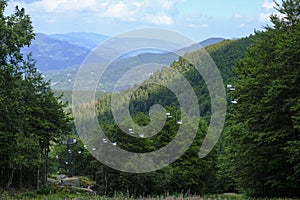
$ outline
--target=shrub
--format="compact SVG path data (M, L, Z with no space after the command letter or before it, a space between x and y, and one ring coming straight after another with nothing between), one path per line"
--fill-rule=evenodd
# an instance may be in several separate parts
M87 177L83 176L79 176L81 177L77 177L79 178L81 187L84 187L93 186L97 183L91 180Z
M37 198L38 195L36 193L32 192L24 192L26 193L22 193L17 196L18 198L25 199Z
M57 185L53 184L49 184L45 185L43 185L35 192L38 194L42 194L40 195L46 194L44 195L53 194L57 193L58 189L59 191L60 189Z

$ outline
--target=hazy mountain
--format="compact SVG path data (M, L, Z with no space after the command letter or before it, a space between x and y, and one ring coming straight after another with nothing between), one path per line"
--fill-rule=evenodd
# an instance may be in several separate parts
M89 54L90 50L86 48L79 46L74 45L64 41L58 40L47 35L38 33L32 43L30 47L22 50L27 53L32 52L33 57L36 61L36 66L39 70L43 71L54 70L60 70L81 63L84 58Z
M215 37L213 38L209 38L205 40L191 46L180 49L175 52L179 55L184 55L185 53L192 52L199 50L199 48L201 48L215 44L221 42L225 40L224 38Z
M27 53L32 52L33 57L36 61L36 66L45 76L47 80L51 80L51 82L53 89L68 90L72 88L77 72L80 66L88 56L93 49L110 37L94 33L72 32L74 33L48 35L37 33L35 39L29 48L25 48L23 51ZM197 47L197 45L193 45L179 50L174 53L158 49L143 48L124 54L112 63L104 75L104 84L100 84L102 90L110 91L111 89L122 75L131 69L137 66L149 63L159 63L160 65L151 70L154 72L158 70L163 66L167 66L174 62L173 61L179 59L177 54L181 55L187 52L194 51L196 50L193 46ZM137 44L142 44L145 46L155 46L155 44L161 44L166 41L150 39L131 38L126 40L125 41L114 37L105 47L101 52L101 56L97 55L96 60L101 63L107 62L107 58L112 57L109 55L114 55L118 51L123 52L123 48L126 50L128 48L137 46ZM210 38L198 43L203 47L223 41L223 38ZM145 73L133 78L131 84L136 84L141 82L150 76L151 73ZM176 43L167 43L164 45L175 51L177 46ZM120 86L120 88L124 88L124 86Z
M141 83L149 77L153 73L159 70L164 66L169 66L173 61L178 59L178 55L170 53L143 53L132 57L128 57L124 56L122 59L118 59L111 63L108 68L102 76L102 78L99 84L100 86L99 90L106 91L111 91L114 89L118 90L122 89L127 88L132 85ZM43 73L46 79L51 81L51 87L56 90L68 90L72 89L75 78L80 67L80 65L76 65L62 70L44 71ZM159 65L150 65L148 70L136 71L136 76L132 77L131 81L125 85L119 85L118 88L114 88L117 82L125 73L138 66L142 66L146 64L150 64L153 63L159 63ZM96 78L92 73L90 79Z
M216 37L211 37L213 38L209 38L201 42L199 42L200 46L204 47L212 45L223 41L224 40L225 40L224 38Z
M32 52L33 58L37 61L36 66L40 71L44 72L46 71L63 70L76 65L80 65L89 54L92 50L108 38L108 36L92 33L73 32L75 33L62 34L46 35L41 33L37 33L35 39L32 43L30 47L22 49L26 53ZM101 56L97 55L97 61L102 62L106 61L106 58L117 50L121 50L122 46L126 46L134 44L134 43L139 44L142 42L145 44L159 43L164 42L158 40L154 41L150 39L141 41L137 38L138 39L132 38L125 41L115 38L111 43L116 45L107 46L103 51ZM127 55L123 55L122 58L129 58L140 54L145 53L145 50L139 50L133 53L129 52ZM146 52L159 52L148 49ZM171 44L170 46L174 45L175 48L175 44ZM159 53L163 53L162 51Z
M91 50L110 37L103 35L94 33L76 32L70 32L72 33L62 34L56 34L50 35L50 37L61 41L67 42L73 45L89 49L90 50Z
M178 55L174 53L168 52L162 50L148 49L138 49L138 50L130 52L122 56L111 64L110 66L103 76L104 83L99 85L101 85L100 89L104 91L111 91L121 76L131 69L137 66L149 63L159 63L160 65L152 69L152 72L159 70L163 66L167 66L174 62L173 61L178 59ZM65 67L60 68L60 70L50 67L42 71L46 78L51 81L52 88L56 90L71 90L76 76L77 72L85 57L76 57L73 62L76 64L69 65L65 62ZM60 34L47 36L53 40L61 42L63 44L73 45L80 49L84 49L86 50L99 42L104 41L108 37L90 33L71 33L63 35ZM132 79L130 84L126 86L122 85L118 86L120 89L125 88L131 85L140 83L149 77L153 73L144 72L144 74L140 74ZM223 41L225 38L210 38L199 43L201 47L203 47ZM193 51L193 47L188 47L178 51L178 53L182 54L186 52ZM105 58L97 58L97 62L105 61ZM108 53L114 50L115 46L110 49L106 49ZM160 41L144 41L150 43L157 42L162 42ZM125 42L129 43L134 41L129 40ZM117 39L115 43L119 43ZM45 69L40 67L39 69ZM52 54L49 53L48 56Z

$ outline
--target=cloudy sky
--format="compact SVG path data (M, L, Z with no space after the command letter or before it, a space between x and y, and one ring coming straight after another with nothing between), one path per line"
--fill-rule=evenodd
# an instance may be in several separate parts
M7 11L10 12L15 5L23 6L32 19L35 31L47 34L75 32L93 32L111 36L119 34L123 32L139 28L151 27L160 28L164 28L176 31L185 35L196 41L200 41L207 38L218 36L228 38L241 37L246 36L254 32L254 29L260 30L264 26L269 23L269 15L274 12L272 0L10 0Z

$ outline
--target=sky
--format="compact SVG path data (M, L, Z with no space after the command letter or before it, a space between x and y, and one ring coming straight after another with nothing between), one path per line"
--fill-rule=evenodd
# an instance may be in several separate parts
M26 12L30 15L36 33L52 34L74 32L92 32L110 36L114 36L124 32L140 28L162 28L175 31L185 35L195 41L201 41L210 37L223 37L228 39L244 37L254 33L254 30L262 30L265 25L269 24L269 15L274 12L274 2L271 0L10 0L7 10L8 13L12 11L15 5L25 8Z

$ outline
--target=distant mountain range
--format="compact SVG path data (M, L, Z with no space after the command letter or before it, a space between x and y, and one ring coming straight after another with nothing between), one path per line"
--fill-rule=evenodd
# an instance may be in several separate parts
M102 42L109 38L109 36L102 35L94 33L76 32L70 32L72 33L62 34L56 34L50 35L50 37L61 41L67 42L75 46L82 47L91 50L101 43Z
M22 50L26 53L32 52L33 57L36 61L36 66L45 76L47 80L51 80L52 88L56 90L67 90L71 89L80 65L81 65L93 49L110 37L95 33L73 32L74 33L46 35L38 32L35 39L29 47ZM174 60L178 59L178 55L161 50L150 49L142 49L131 52L120 57L120 59L114 62L106 74L107 84L102 90L110 90L111 86L118 80L123 73L132 68L141 64L154 62L164 65L170 65ZM216 38L218 37L206 39L198 44L203 47L218 43L224 40L224 38ZM145 80L149 74L138 78L141 80L135 80L132 84ZM194 48L190 47L187 47L180 50L181 53L185 53ZM105 54L101 57L96 60L100 62L105 62L107 58ZM107 53L115 51L114 46L106 48ZM159 43L163 41L150 41L142 41L151 44L155 42ZM122 88L127 86L121 86Z
M46 71L59 70L65 69L72 66L81 64L94 47L109 37L97 34L89 33L72 33L64 34L46 35L41 33L37 33L35 39L29 48L25 48L23 51L27 53L32 52L33 57L36 61L36 67L42 72Z

